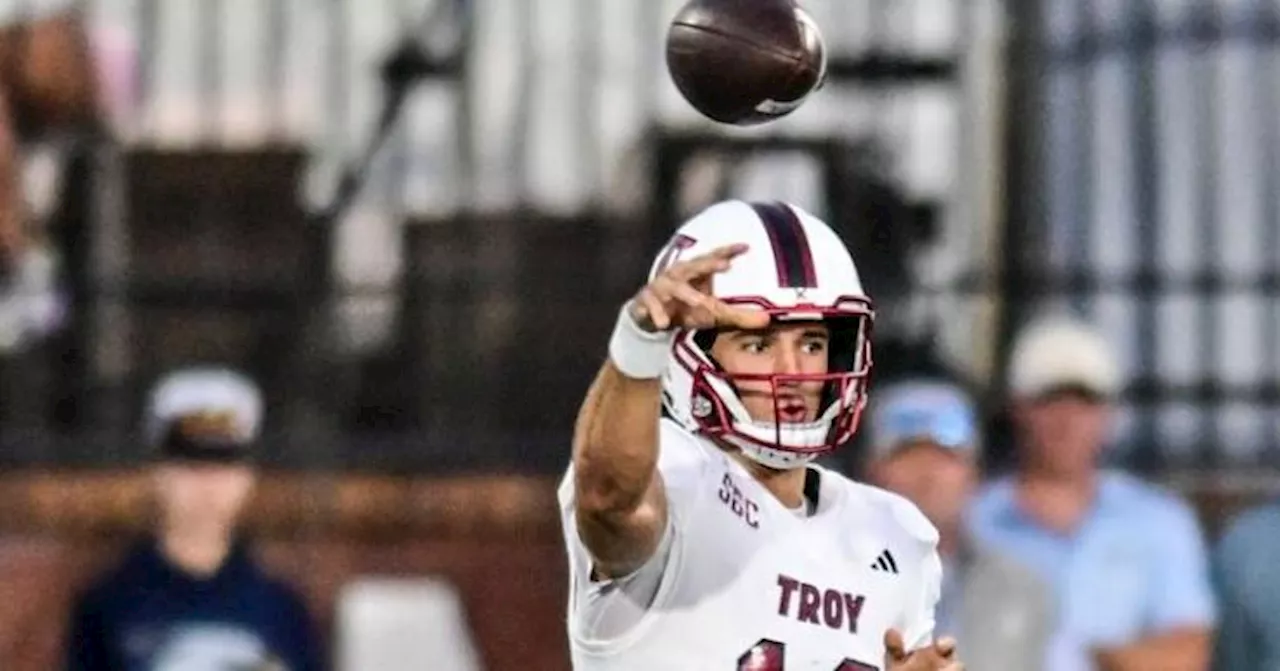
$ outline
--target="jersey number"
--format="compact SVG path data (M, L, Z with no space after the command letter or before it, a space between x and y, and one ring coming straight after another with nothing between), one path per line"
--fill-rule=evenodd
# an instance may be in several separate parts
M784 671L785 644L768 639L762 639L739 657L736 671ZM835 667L834 671L879 671L878 667L847 659Z

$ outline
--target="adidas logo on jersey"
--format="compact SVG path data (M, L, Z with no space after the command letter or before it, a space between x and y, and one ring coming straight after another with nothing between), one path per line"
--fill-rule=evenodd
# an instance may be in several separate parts
M882 571L898 575L899 571L896 562L891 553L887 550L883 550L871 567L874 571Z

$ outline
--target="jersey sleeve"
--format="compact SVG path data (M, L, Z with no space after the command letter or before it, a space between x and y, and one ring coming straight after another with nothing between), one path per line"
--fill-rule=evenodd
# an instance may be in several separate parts
M934 640L936 621L936 608L941 597L943 570L937 547L939 540L938 531L913 502L897 495L890 495L886 500L888 516L894 520L896 533L900 535L904 546L913 548L916 567L914 574L916 584L906 596L900 621L903 640L909 651L930 645Z
M936 619L936 608L941 595L942 571L941 561L934 545L924 555L920 571L920 588L918 592L918 600L909 614L903 638L910 650L926 647L933 642Z
M593 580L592 575L593 559L578 534L574 505L574 473L571 465L559 489L558 494L570 571L569 619L580 635L595 639L608 638L623 633L641 617L653 603L673 556L679 554L687 521L697 503L709 461L709 455L696 439L668 420L663 420L660 432L660 445L657 469L662 480L667 501L668 517L661 540L653 556L632 574L608 580Z

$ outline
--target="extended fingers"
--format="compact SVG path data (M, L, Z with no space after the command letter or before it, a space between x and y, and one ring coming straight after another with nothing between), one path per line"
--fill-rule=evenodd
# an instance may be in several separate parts
M726 260L730 260L744 253L749 249L749 245L742 243L736 243L719 247L712 250L705 255L710 257L719 258Z
M712 312L717 326L745 330L757 330L766 328L769 324L771 319L769 314L758 310L746 309L732 306L716 299L713 304Z
M666 271L668 275L677 279L695 281L729 269L733 259L747 251L748 246L744 244L735 244L717 248L705 254L674 265Z
M762 329L768 326L770 317L764 312L731 306L715 298L710 289L710 278L715 274L729 269L732 259L746 252L749 247L744 244L734 244L720 247L698 257L675 264L654 278L646 288L638 295L635 308L637 321L646 327L652 326L654 330L666 330L676 326L697 329L724 327L748 330Z
M633 316L638 324L647 330L660 331L667 330L671 325L671 318L663 303L651 288L647 287L637 295L635 309Z
M714 326L714 298L700 292L685 281L676 279L664 274L645 287L637 296L634 316L640 325L648 330L664 331L674 327L703 328Z
M696 309L711 310L715 299L697 290L687 283L674 281L665 288L670 292L669 297L682 303L690 309Z
M890 629L885 632L883 643L885 647L887 656L894 661L900 661L906 658L905 644L901 634L895 629Z

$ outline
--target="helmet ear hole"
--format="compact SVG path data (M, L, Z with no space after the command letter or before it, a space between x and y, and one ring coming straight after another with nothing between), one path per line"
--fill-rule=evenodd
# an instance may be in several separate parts
M828 319L829 330L830 334L829 359L828 365L830 371L843 373L854 372L861 354L862 334L862 317L838 317Z
M693 339L694 343L706 354L710 357L712 348L718 335L718 331L714 330L703 330L695 332Z
M828 369L833 373L852 373L859 366L863 340L861 336L863 329L863 317L836 317L828 319L830 337ZM844 391L843 386L837 381L832 380L824 385L818 412L824 412L839 400Z
M705 354L706 358L711 364L716 372L725 373L724 369L711 353L713 345L719 334L719 330L704 330L695 332L693 338L694 344Z

